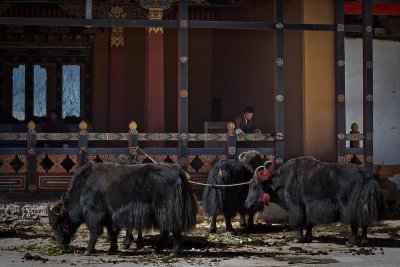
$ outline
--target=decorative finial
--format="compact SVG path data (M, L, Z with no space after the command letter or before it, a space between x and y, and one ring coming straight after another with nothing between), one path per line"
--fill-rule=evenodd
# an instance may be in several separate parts
M87 130L88 126L86 122L85 121L81 121L79 124L79 129L82 130Z
M29 131L31 131L35 130L36 124L35 126L34 120L33 122L32 120L28 122L27 127Z
M137 123L135 121L131 121L129 124L129 129L132 131L136 131L137 129Z
M235 126L233 122L229 122L227 125L227 129L229 133L233 132L235 128Z

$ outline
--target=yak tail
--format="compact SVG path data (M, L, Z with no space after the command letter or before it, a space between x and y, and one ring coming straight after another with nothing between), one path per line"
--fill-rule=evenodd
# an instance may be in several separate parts
M183 170L181 170L179 174L180 177L182 182L182 191L183 195L182 212L183 218L178 218L183 221L182 222L183 231L185 231L189 230L195 226L196 224L196 217L198 210L197 201L194 195L191 187L188 181L190 177L188 173Z
M377 182L373 179L369 179L363 187L361 191L360 198L358 204L358 214L357 218L361 227L368 227L375 224L379 222L382 217L385 205L383 195Z
M206 186L203 191L202 201L203 205L204 212L209 216L217 216L223 213L225 193L223 189L218 187ZM212 169L209 174L207 182L208 184L223 185L222 175L216 169Z

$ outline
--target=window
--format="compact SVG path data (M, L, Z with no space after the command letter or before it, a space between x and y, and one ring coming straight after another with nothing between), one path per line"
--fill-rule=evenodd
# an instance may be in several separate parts
M12 116L17 119L20 120L25 120L25 65L20 65L17 67L13 68L12 73Z
M65 118L67 116L74 116L79 117L80 115L80 65L63 65L62 90L62 118Z
M46 116L46 95L47 73L45 68L41 68L40 65L34 65L34 102L33 100L34 106L34 116L39 116L37 117Z

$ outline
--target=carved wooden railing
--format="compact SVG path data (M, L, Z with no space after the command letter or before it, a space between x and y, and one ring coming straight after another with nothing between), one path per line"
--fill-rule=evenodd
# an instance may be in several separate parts
M181 163L195 179L204 180L213 164L220 159L236 160L237 155L250 148L237 146L242 142L249 142L254 145L262 143L264 147L256 148L267 160L275 161L275 149L265 147L267 143L283 141L282 137L269 134L246 134L238 137L233 131L235 127L233 123L228 123L226 133L138 133L136 124L133 120L129 125L129 131L125 133L91 133L87 131L87 123L83 121L79 125L79 132L73 133L46 133L36 132L36 126L34 122L28 122L26 133L0 133L0 140L4 145L0 149L0 191L29 191L33 192L56 191L65 191L74 172L83 164L88 161L113 161L116 157L121 155L127 159L143 162L151 162L147 155L158 162ZM183 151L176 146L172 147L145 147L150 143L176 141L181 140L197 143L213 141L224 143L224 147L214 148L190 147ZM43 143L50 143L57 142L60 147L55 148L43 146ZM22 143L23 147L16 147L11 144L17 142ZM106 147L93 146L93 142L99 142ZM114 145L118 143L117 147L107 147ZM68 145L61 147L63 143Z

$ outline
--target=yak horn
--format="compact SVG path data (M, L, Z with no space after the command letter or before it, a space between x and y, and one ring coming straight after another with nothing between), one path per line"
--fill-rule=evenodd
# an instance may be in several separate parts
M267 165L268 164L272 164L272 161L268 161L270 160L266 161L265 160L264 166L266 169L267 167L266 168Z
M243 155L247 154L249 152L243 152L239 155L238 159L239 157L239 161L242 159Z
M50 205L49 203L47 207L48 213L49 213L54 216L58 217L61 215L59 213L55 213L51 210Z
M256 175L258 171L262 168L266 169L265 168L264 166L260 166L256 168L255 173ZM257 177L258 177L258 176L257 175Z
M61 203L64 203L65 198L65 194L63 192L60 199Z

